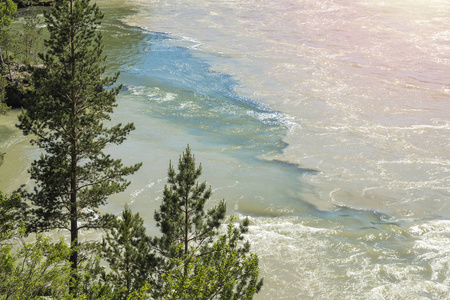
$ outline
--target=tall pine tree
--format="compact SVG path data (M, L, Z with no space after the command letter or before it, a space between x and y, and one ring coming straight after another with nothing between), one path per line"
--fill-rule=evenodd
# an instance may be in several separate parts
M43 149L43 154L33 162L30 170L31 178L34 182L34 190L25 195L32 203L30 227L32 231L45 231L55 229L65 229L69 231L72 251L70 259L71 267L75 272L78 266L79 239L81 230L105 227L97 209L106 203L108 196L122 191L130 184L124 177L137 171L141 164L125 167L119 159L114 159L104 152L106 146L112 144L121 144L134 126L130 124L107 127L104 123L110 121L110 115L116 105L115 98L119 91L118 87L112 87L116 81L118 74L112 77L103 77L105 71L102 38L98 29L103 15L97 6L88 0L56 0L53 8L45 16L50 38L46 40L47 54L40 56L46 67L34 71L33 77L36 93L27 103L27 110L20 115L18 127L26 134L32 134L32 143Z

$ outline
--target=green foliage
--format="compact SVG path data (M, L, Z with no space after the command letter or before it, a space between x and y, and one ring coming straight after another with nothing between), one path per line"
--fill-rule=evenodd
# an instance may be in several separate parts
M89 259L80 265L78 271L78 280L76 287L78 296L68 293L73 271L68 261L72 250L61 240L54 244L49 237L45 237L41 234L37 234L35 242L25 242L23 229L10 234L9 239L0 241L0 300L13 299L35 299L41 296L53 299L78 300L119 299L120 294L115 291L112 283L102 280L103 268L99 264L99 260L95 258Z
M9 111L10 107L5 103L6 99L6 89L7 83L6 79L1 76L1 71L0 73L0 115L4 115Z
M69 295L64 298L66 300L70 300L74 299L79 300L93 300L102 299L107 300L112 299L116 299L119 294L118 292L114 290L114 283L109 281L105 281L104 275L104 268L100 264L100 258L97 256L92 257L80 264L78 272L78 281L76 285L77 293L78 296Z
M17 5L11 0L0 0L0 30L3 31L5 27L9 27L17 10Z
M12 21L17 10L17 5L10 0L0 0L0 43L5 41L8 31ZM5 104L6 96L6 89L7 81L2 77L5 61L3 55L1 45L0 48L0 115L6 113L10 108ZM3 159L3 154L1 154L1 159Z
M68 261L72 251L62 239L54 244L50 238L38 233L33 242L25 241L26 236L21 215L23 210L20 195L16 194L8 198L0 192L0 300L7 299L35 299L39 296L45 296L64 300L81 299L89 300L104 299L118 299L119 293L113 289L114 285L110 282L105 282L102 277L105 269L99 265L99 259L95 257L86 259L78 268L78 281L75 285L78 297L68 293L72 275L72 269Z
M0 299L34 299L39 295L44 295L58 297L63 295L67 292L68 282L70 275L70 269L67 261L70 252L68 247L63 241L53 244L49 238L42 235L36 235L34 242L27 242L24 240L25 236L25 230L22 225L24 218L22 214L24 210L20 195L16 193L9 197L0 192Z
M111 144L121 144L134 126L130 124L107 127L103 123L110 121L110 115L116 105L115 98L119 91L119 87L112 87L118 76L108 77L102 76L105 70L102 39L98 29L103 15L96 4L91 5L89 0L58 0L50 12L44 14L50 38L44 42L48 50L46 54L40 56L44 63L45 68L36 68L32 74L36 93L27 102L27 111L23 111L19 118L19 126L25 134L33 134L32 143L44 150L40 158L33 162L30 171L31 178L35 183L34 190L23 195L33 204L29 226L32 231L42 231L54 229L65 229L70 232L73 251L71 258L72 267L76 270L78 263L79 232L85 229L105 228L104 218L100 217L99 207L106 204L108 196L125 190L130 183L124 178L139 169L141 163L130 167L124 166L120 159L114 159L104 153L104 148Z
M196 167L194 158L189 147L180 157L177 174L170 163L168 177L169 186L165 186L164 195L160 209L155 214L157 225L161 230L162 236L154 239L153 243L168 261L166 265L167 270L158 282L159 286L151 289L152 298L161 299L252 299L254 295L260 291L263 283L259 278L258 257L251 253L249 243L244 241L244 235L248 230L248 218L238 227L233 225L233 218L228 222L226 234L219 235L219 230L224 220L226 209L224 200L217 206L205 211L205 205L211 194L211 189L206 187L206 183L198 183L197 179L201 174L201 166Z
M20 233L9 240L0 242L0 299L36 299L37 296L48 296L61 299L67 292L67 288L70 276L70 267L67 261L70 251L65 242L63 241L53 244L50 239L41 235L36 235L36 241L32 243L23 242L23 234Z
M194 270L194 274L204 274L204 278L210 278L205 291L204 296L209 295L206 299L252 299L255 294L259 292L263 284L263 280L259 278L258 256L250 252L250 246L249 242L243 242L244 234L248 232L248 219L245 219L243 223L238 228L233 224L234 218L231 218L228 225L226 234L220 235L219 238L208 253L201 257L201 263L196 265L199 271Z
M218 239L213 245L208 253L200 256L192 256L185 258L171 258L173 267L161 276L161 281L165 283L162 289L153 291L153 297L156 299L181 299L185 300L192 299L219 299L224 300L253 299L254 295L259 292L264 282L258 279L259 275L258 258L255 254L249 252L249 244L240 242L243 238L243 234L247 229L247 221L244 222L238 230L232 223L234 219L231 218L228 225L226 234L220 235Z
M9 28L11 24L17 10L17 5L11 0L0 0L0 42L4 42L8 34ZM4 59L1 47L0 48L0 68L3 69Z
M20 194L16 193L8 197L0 191L0 242L11 238L17 231L21 226L21 222L25 219L24 212L26 205L22 200Z
M201 174L202 166L196 167L194 158L189 147L186 150L180 157L178 167L178 173L176 173L171 163L169 164L168 177L169 186L165 185L162 203L159 210L155 212L155 220L162 233L162 237L154 239L154 243L164 255L169 258L186 256L195 249L201 252L207 251L208 247L225 217L226 207L223 201L217 206L205 211L205 204L211 195L211 188L207 188L205 182L199 184L197 180Z
M109 230L103 240L101 248L102 257L109 265L110 271L106 277L108 282L114 282L114 290L119 290L117 299L125 299L130 295L142 289L148 281L152 283L154 274L158 261L152 251L150 244L150 238L146 235L143 221L139 214L133 214L127 205L123 210L121 218L115 218L111 224Z

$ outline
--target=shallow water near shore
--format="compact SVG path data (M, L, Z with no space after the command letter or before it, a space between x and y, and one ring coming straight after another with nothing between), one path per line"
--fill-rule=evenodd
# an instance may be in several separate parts
M132 183L125 193L111 198L104 211L119 213L126 202L143 216L150 232L156 234L152 213L159 205L169 160L175 161L188 143L203 166L203 177L214 190L214 203L225 197L229 213L250 217L252 226L248 237L259 256L265 284L257 299L447 299L450 285L450 160L448 149L450 103L449 90L448 23L450 4L444 1L423 2L402 0L387 3L380 1L221 1L118 1L98 1L106 15L102 27L108 59L108 72L121 71L119 80L123 85L113 122L134 122L136 129L125 143L107 150L127 163L144 162L142 169L130 178ZM14 127L15 111L0 119L1 148L7 152L5 164L1 169L0 188L7 192L27 181L26 168L37 153Z

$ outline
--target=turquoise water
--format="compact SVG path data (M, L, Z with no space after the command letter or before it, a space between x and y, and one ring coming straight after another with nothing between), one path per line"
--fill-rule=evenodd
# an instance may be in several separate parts
M450 222L447 169L445 146L448 114L445 103L449 96L440 90L447 74L443 66L426 86L439 86L427 94L416 81L417 88L405 86L402 78L417 76L407 62L400 68L395 59L386 59L385 75L373 75L383 68L377 64L379 57L366 52L338 55L333 51L346 51L349 40L359 40L358 50L368 38L351 26L335 37L322 20L340 22L358 16L356 23L392 15L403 17L403 11L374 1L358 1L357 5L341 3L262 1L256 6L252 1L198 2L178 1L98 1L106 14L102 27L108 61L108 72L121 71L119 82L123 84L113 122L134 122L136 129L123 145L108 148L109 152L129 163L144 162L142 169L130 178L132 182L127 191L110 199L105 211L119 213L126 202L143 216L150 233L157 234L152 213L159 206L169 161L175 162L188 143L203 167L203 177L213 188L213 204L225 197L229 213L250 217L251 229L248 235L252 248L260 257L261 272L266 285L256 299L448 299L450 282ZM1 170L0 188L9 192L19 184L27 181L26 169L37 153L14 127L16 111L1 119L0 132L7 159ZM394 70L399 79L395 84L379 84L393 76L388 67ZM375 33L388 41L384 27L374 26ZM445 10L449 7L435 0L431 6ZM400 19L408 31L409 19ZM341 65L343 57L353 65ZM435 102L442 103L439 110L434 110ZM384 22L394 28L398 27L395 22ZM390 97L383 97L387 89L391 91ZM388 51L379 44L378 52ZM430 69L437 67L427 60ZM419 119L424 115L433 121ZM421 108L417 115L410 113Z
M128 141L126 146L145 151L136 155L137 161L152 159L148 167L156 162L159 168L167 168L169 159L175 160L188 143L205 167L205 180L211 181L213 187L221 189L225 186L233 186L231 197L228 190L225 198L240 199L237 211L246 214L279 214L278 210L284 211L289 210L293 213L302 213L305 206L312 206L303 201L299 195L302 184L301 177L316 170L303 170L299 166L279 161L268 161L259 157L280 153L286 145L282 138L291 126L289 118L282 113L271 110L263 104L246 97L238 95L235 91L237 80L227 74L211 70L204 57L196 57L185 47L178 46L175 38L166 33L148 31L135 27L126 26L120 22L109 23L115 17L111 16L101 27L105 32L105 41L110 46L107 54L111 63L111 70L122 72L119 81L124 85L118 100L119 106L116 116L119 121L133 121L137 128ZM144 169L136 177L145 178L151 172L144 164ZM162 158L165 146L169 148L172 155L166 155ZM228 173L223 174L216 172L217 168ZM125 152L117 147L119 155ZM177 132L161 133L168 130Z

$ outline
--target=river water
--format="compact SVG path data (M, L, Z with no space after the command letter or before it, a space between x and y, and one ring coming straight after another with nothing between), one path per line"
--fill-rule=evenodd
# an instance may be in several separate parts
M253 250L260 256L261 272L266 284L256 299L449 299L450 271L450 2L443 0L344 0L340 1L298 0L237 0L222 1L200 0L114 0L98 1L106 16L101 29L104 33L109 72L119 71L124 88L118 98L119 105L113 117L114 122L135 122L136 129L125 143L107 150L127 163L144 162L142 169L130 178L132 183L126 193L112 197L104 211L119 213L125 202L143 215L150 233L157 234L152 215L160 202L169 160L175 161L188 143L204 168L203 177L214 189L213 204L225 197L229 213L250 217L252 226L249 235ZM7 153L1 175L0 188L7 192L27 181L26 169L37 152L14 127L16 112L1 118L2 147Z

